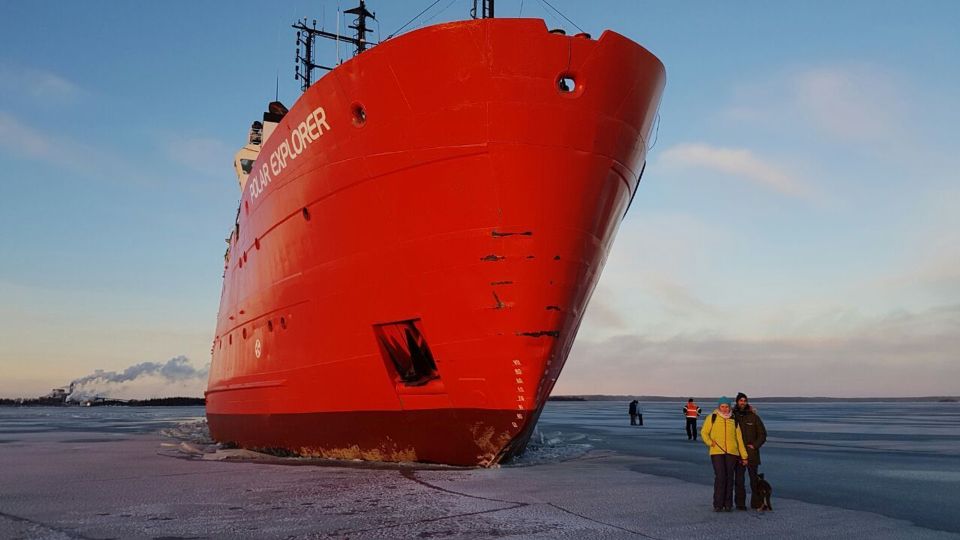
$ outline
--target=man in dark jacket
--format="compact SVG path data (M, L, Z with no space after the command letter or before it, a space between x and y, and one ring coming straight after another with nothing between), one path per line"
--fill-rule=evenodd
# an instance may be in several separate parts
M631 425L637 425L638 407L638 400L634 400L629 403L628 413L629 412Z
M756 509L761 508L762 502L758 494L758 467L760 463L760 448L766 441L766 430L762 420L753 407L749 405L747 396L741 392L737 396L733 414L737 424L741 430L743 441L747 448L748 462L746 467L738 461L735 466L735 476L734 480L735 494L735 503L738 510L746 510L745 471L749 474L751 490L751 508Z

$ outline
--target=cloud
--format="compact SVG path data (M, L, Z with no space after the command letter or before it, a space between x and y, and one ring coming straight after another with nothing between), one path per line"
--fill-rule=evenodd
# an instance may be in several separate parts
M692 213L674 211L652 210L632 213L623 223L603 273L603 280L616 279L613 290L622 291L624 287L630 287L641 282L636 273L642 271L657 271L664 275L679 276L700 275L716 255L725 256L740 239L721 223L711 223Z
M910 219L893 235L884 236L884 241L891 258L885 266L859 280L858 292L867 299L916 306L916 302L941 303L947 301L960 301L960 213L956 212L960 205L960 187L939 188L923 190L923 186L919 186L911 193L917 200L910 209Z
M0 96L4 97L3 101L9 103L26 99L43 104L67 104L75 102L82 94L81 87L59 75L48 71L31 68L0 65Z
M665 275L645 271L640 277L648 286L646 288L653 296L659 300L666 312L674 316L684 317L703 316L720 316L719 310L700 299L692 291L675 280Z
M617 302L617 298L612 289L604 285L602 280L595 289L584 314L582 323L577 335L595 338L608 336L627 331L630 327L621 313Z
M902 147L907 136L910 100L905 86L890 73L878 66L862 64L796 68L779 73L765 79L751 81L736 88L733 103L722 112L729 119L747 122L775 130L801 131L805 127L834 141L874 145Z
M208 138L180 138L166 142L166 151L170 159L194 171L213 177L222 178L225 173L232 170L233 158L236 150L219 140Z
M902 273L887 281L892 284L905 288L920 288L938 296L945 296L960 297L960 252L957 248L960 242L939 252L931 255L927 259L919 261L914 268Z
M904 122L900 104L904 103L905 98L891 77L874 68L859 67L821 67L800 72L791 77L790 83L794 91L793 96L805 116L824 133L840 139L859 141L883 140L892 138L902 131Z
M52 136L23 123L13 115L0 111L0 148L9 151L19 157L53 162L70 169L80 169L90 162L90 156L94 155L97 151L96 147L61 137Z
M863 322L857 330L845 336L754 339L680 335L664 339L641 334L621 335L598 341L579 340L574 347L555 392L559 394L576 394L721 395L742 390L757 396L783 395L880 396L960 395L960 314L960 303L917 312L897 311Z
M683 143L668 148L659 157L666 166L704 169L733 176L769 190L791 197L808 199L812 197L811 189L782 168L771 162L756 155L748 149L719 147L700 143Z
M56 156L56 144L51 138L23 124L10 114L0 111L0 149L5 149L21 157L44 159Z
M906 297L923 297L937 299L960 299L960 248L960 229L946 229L938 236L917 239L902 254L896 270L890 271L866 282L870 293L882 294L889 298L895 295Z
M623 223L584 318L579 335L588 339L605 338L641 327L647 331L661 333L677 331L681 327L690 328L713 325L719 315L717 309L702 295L716 270L716 257L728 257L739 240L722 224L707 223L694 214L652 210L635 212Z
M121 181L133 179L143 179L146 174L143 167L137 166L121 155L100 146L85 143L64 135L53 135L28 125L9 113L0 111L0 152L5 151L18 158L44 162L55 165L74 174Z

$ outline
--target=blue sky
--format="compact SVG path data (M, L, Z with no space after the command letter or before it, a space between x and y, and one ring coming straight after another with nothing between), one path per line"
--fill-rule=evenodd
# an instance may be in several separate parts
M662 58L668 74L658 134L640 191L624 224L556 392L716 395L742 389L754 395L905 395L960 394L960 142L960 5L950 2L675 3L553 1L553 5L594 36L609 27L639 42ZM292 66L294 37L288 25L304 14L335 27L336 2L298 1L269 3L4 2L0 10L0 263L0 396L35 395L98 369L120 370L137 363L186 355L198 368L207 363L221 285L222 253L239 196L230 166L234 152L280 80L280 98L290 105L298 93ZM370 2L385 37L431 2ZM465 17L469 0L442 0L422 17L432 23ZM574 30L537 0L524 0L522 14ZM519 15L521 1L499 1L498 16Z

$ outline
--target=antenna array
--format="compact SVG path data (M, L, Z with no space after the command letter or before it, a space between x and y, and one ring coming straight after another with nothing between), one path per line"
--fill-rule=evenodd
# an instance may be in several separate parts
M366 34L373 31L367 27L367 19L375 19L375 14L366 9L364 0L360 0L358 7L343 11L347 14L357 15L350 27L356 31L356 37L344 36L316 28L316 20L312 19L312 26L307 26L307 18L298 21L291 26L297 30L295 80L301 81L301 90L305 92L313 84L313 70L318 68L330 71L332 67L322 65L314 62L316 36L352 44L355 48L355 55L364 52L370 43L366 38Z

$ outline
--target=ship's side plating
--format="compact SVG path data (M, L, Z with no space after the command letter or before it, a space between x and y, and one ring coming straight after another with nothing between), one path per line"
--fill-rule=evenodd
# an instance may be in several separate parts
M214 438L256 448L282 448L312 456L490 465L522 449L564 363L618 227L636 188L665 76L660 62L642 47L610 31L595 39L550 34L538 20L489 19L432 26L391 40L347 62L310 87L266 141L243 192L237 232L227 262L207 397L208 420Z

